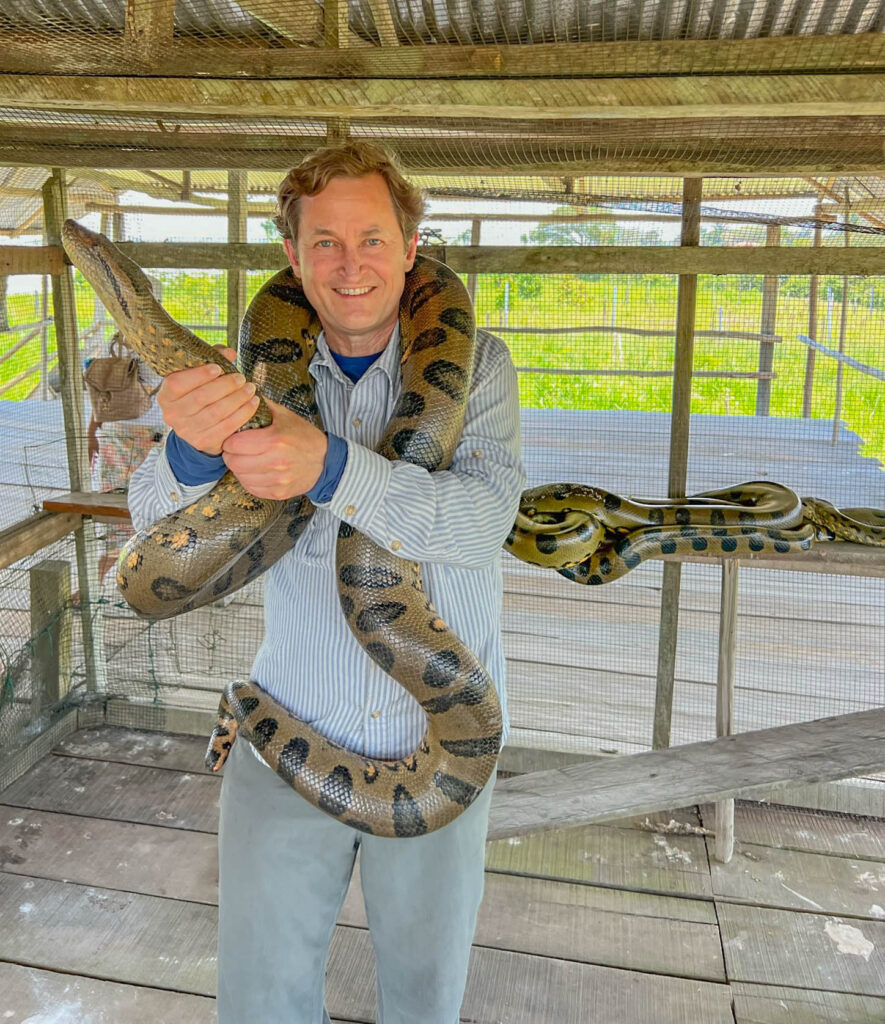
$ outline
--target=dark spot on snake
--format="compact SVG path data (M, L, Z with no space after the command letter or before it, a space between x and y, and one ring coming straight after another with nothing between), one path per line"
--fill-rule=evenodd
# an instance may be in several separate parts
M385 672L390 673L393 667L395 659L395 654L393 650L385 644L378 642L367 644L365 650L369 655Z
M469 338L472 337L474 329L474 318L470 315L468 311L459 307L449 307L441 312L438 317L439 321L443 323Z
M205 756L204 763L207 768L213 769L219 761L222 755L210 745ZM225 744L226 748L230 746L230 744Z
M278 728L278 723L276 719L268 717L259 721L251 730L251 741L257 750L261 751L274 736Z
M576 532L577 539L583 542L591 539L594 531L592 522L586 521L579 526Z
M338 765L326 776L321 785L317 800L317 807L335 816L339 816L347 810L352 800L353 790L353 782L351 774L347 767L343 765Z
M356 532L355 528L348 523L342 521L339 526L338 533L338 539L350 539Z
M353 613L355 609L355 604L353 600L350 596L343 594L339 594L339 603L346 618L349 618Z
M417 311L431 299L442 291L444 286L438 278L427 282L419 287L410 298L409 305L409 313L410 317L414 318Z
M456 651L450 650L436 651L429 659L422 676L423 681L428 687L439 688L447 686L454 682L460 668L460 659Z
M400 837L409 837L421 835L427 832L427 825L422 815L418 804L405 786L400 784L395 787L393 801L393 821L395 834Z
M633 569L640 564L642 560L639 554L631 550L621 551L621 558L628 567L629 569Z
M699 551L707 550L708 542L704 537L696 536L692 540L692 549Z
M299 342L292 338L271 337L253 346L252 353L255 362L275 364L295 362L301 359L303 355L303 350Z
M757 517L755 513L751 511L741 510L738 515L738 521L742 523L756 523Z
M279 756L277 771L282 778L291 784L295 778L299 775L303 768L310 750L310 746L307 740L302 737L295 737L287 742Z
M790 546L788 542L784 540L775 540L774 546L776 551L783 553L790 551Z
M615 511L621 507L622 502L619 496L610 493L606 493L603 503L604 508L608 511Z
M721 547L724 552L732 552L736 550L737 546L737 539L732 537L726 537L721 540Z
M551 494L554 499L558 501L564 501L569 497L570 491L570 487L567 485L554 485Z
M311 519L311 515L297 515L291 519L287 525L287 534L291 540L297 539L301 534Z
M93 253L104 269L107 278L114 292L121 309L127 318L131 320L132 316L129 310L128 305L123 295L116 273L112 270L103 254L97 249L93 249Z
M763 538L757 535L749 538L749 546L751 551L760 551L764 549L765 543Z
M422 708L429 714L442 714L459 705L474 706L482 702L485 695L465 687L455 693L445 693L421 702Z
M372 632L400 618L407 610L406 605L400 602L379 602L363 609L357 616L356 625L361 632Z
M212 588L212 593L216 595L223 595L231 585L233 577L233 569L229 569L223 576L216 580Z
M434 784L448 799L464 807L469 806L480 792L480 788L467 782L437 770L434 775Z
M441 346L447 341L447 333L442 327L434 326L419 333L412 341L409 352L414 353Z
M259 705L259 701L256 697L247 696L237 701L239 713L237 716L238 720L245 720Z
M345 565L339 571L339 579L345 586L374 589L395 586L403 582L403 575L383 566L371 566Z
M664 517L663 509L657 508L653 508L648 511L648 521L654 525L660 525L663 523Z
M354 829L367 834L374 834L374 828L368 823L358 819L349 819L342 819L342 823Z
M292 285L280 283L268 283L263 290L264 293L269 295L291 305L305 309L311 309L311 306L301 286L296 284Z
M407 428L397 432L391 440L391 445L398 456L403 460L422 467L432 472L439 466L443 458L444 454L441 444L424 430Z
M675 522L680 525L690 525L691 521L691 513L689 509L682 507L676 509L675 516Z
M601 576L597 574L592 574L587 580L588 585L602 585L605 581ZM562 571L562 575L566 575L566 571Z
M666 539L660 542L660 551L665 554L670 554L676 552L677 542L673 539Z
M178 600L190 596L193 592L187 588L179 581L169 577L161 576L153 580L150 588L155 597L162 601Z
M448 360L436 360L424 369L423 377L428 384L444 393L457 402L463 401L467 384L467 376L463 368Z
M558 547L558 543L555 537L542 534L535 534L535 543L538 550L544 554L551 554L555 553Z
M500 748L501 733L497 733L491 736L460 740L440 740L441 747L454 756L471 758L489 755L496 755Z
M307 384L299 384L288 389L279 399L280 403L304 418L311 420L316 417L319 411L316 404L312 387Z
M426 404L423 396L416 392L412 391L407 391L401 396L396 415L398 417L414 417L422 414Z
M710 514L711 524L719 526L724 525L726 521L724 512L720 509L713 509Z
M505 546L512 547L516 537L517 531L515 525L514 527L510 532L505 540Z

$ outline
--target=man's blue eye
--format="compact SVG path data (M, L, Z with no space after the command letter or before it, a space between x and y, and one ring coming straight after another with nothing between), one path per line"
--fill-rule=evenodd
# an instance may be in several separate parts
M366 241L368 245L373 246L380 245L382 241L380 238L370 238Z

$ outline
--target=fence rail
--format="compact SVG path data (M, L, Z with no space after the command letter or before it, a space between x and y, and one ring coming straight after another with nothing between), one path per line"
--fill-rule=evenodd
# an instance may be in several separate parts
M885 381L885 370L880 369L858 361L842 353L827 347L805 335L799 334L797 338L807 346L860 372L879 380Z

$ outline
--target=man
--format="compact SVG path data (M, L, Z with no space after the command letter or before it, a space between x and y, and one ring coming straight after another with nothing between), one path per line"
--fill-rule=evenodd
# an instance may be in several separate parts
M425 732L426 718L416 701L368 657L351 634L339 607L335 578L335 539L342 519L384 547L421 564L425 588L441 616L486 666L499 691L506 720L501 642L501 546L513 522L524 479L519 453L519 417L516 375L505 345L480 331L473 381L461 441L449 470L432 474L417 465L389 461L374 452L400 396L399 304L406 274L414 263L423 201L382 150L366 142L320 150L288 174L280 189L280 226L290 261L324 327L310 369L326 434L275 402L271 427L235 433L251 417L257 401L251 384L206 365L168 376L158 396L170 436L140 470L130 486L130 509L139 527L200 497L227 468L256 496L284 499L305 492L317 510L298 542L265 576L265 635L251 677L280 702L332 740L371 757L398 758L413 749ZM221 796L218 1024L319 1024L330 1021L324 1007L324 974L332 934L359 849L361 881L377 966L379 1024L457 1024L483 882L484 850L492 782L456 820L430 835L392 840L360 833L317 810L271 771L242 737L227 762Z

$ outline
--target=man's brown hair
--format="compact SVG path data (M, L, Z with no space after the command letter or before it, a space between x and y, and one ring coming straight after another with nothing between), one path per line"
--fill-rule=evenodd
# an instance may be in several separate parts
M425 212L425 201L420 189L406 180L390 155L380 146L366 140L352 140L344 144L324 147L316 151L289 172L279 187L278 198L279 214L274 221L281 235L294 243L297 239L301 196L313 196L322 191L332 179L340 177L360 178L373 173L381 174L387 184L393 207L405 241L409 242L416 232Z

